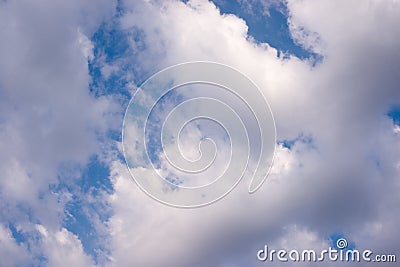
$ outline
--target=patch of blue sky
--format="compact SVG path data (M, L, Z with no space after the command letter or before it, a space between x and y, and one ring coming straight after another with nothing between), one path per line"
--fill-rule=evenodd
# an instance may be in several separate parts
M108 180L110 171L109 167L104 163L100 161L97 156L93 156L91 159L89 164L86 168L83 175L79 185L81 189L85 192L90 192L96 197L100 192L104 192L111 193L112 191L112 185L109 179Z
M391 118L394 124L399 125L400 125L400 105L398 105L393 107L392 107L387 114L387 116Z
M296 43L291 36L288 24L288 14L287 9L283 2L275 2L271 1L271 4L264 5L260 0L244 1L234 0L230 1L226 0L213 0L214 4L219 8L222 14L233 14L245 20L248 27L248 34L254 38L254 40L260 43L267 43L278 50L278 57L283 53L284 57L288 55L293 55L301 59L311 59L315 64L322 59L320 55L306 49Z
M140 64L136 64L135 56L146 48L144 41L144 34L143 30L136 28L132 28L125 30L120 27L119 20L119 12L114 18L109 21L103 23L91 38L94 48L94 59L89 62L89 72L92 79L90 86L90 91L95 95L119 94L125 97L124 101L130 98L130 93L127 85L132 82L136 85L140 85L147 77L140 68ZM106 66L113 67L107 74L104 70ZM134 42L134 49L131 47Z
M120 113L123 114L130 100L132 92L132 84L139 85L146 79L145 74L140 70L140 66L136 64L135 55L146 48L143 42L144 34L142 30L136 29L123 30L120 26L118 18L122 12L120 3L117 8L117 15L112 19L103 23L90 39L94 47L93 51L94 59L88 62L89 68L89 73L91 77L91 82L89 86L89 90L94 96L98 97L111 94L113 98L118 101L121 108ZM107 137L113 140L121 141L121 131L109 130ZM135 43L135 51L132 49L131 42ZM120 124L122 129L123 115L121 115Z
M58 191L67 191L72 194L72 199L66 204L65 211L66 215L63 222L63 226L68 230L77 236L81 240L84 251L93 257L96 263L103 260L102 258L108 252L107 247L104 243L105 238L96 226L96 220L104 223L110 218L112 214L111 210L103 199L104 195L112 192L112 185L109 178L110 170L108 166L99 160L97 156L93 156L88 164L83 170L80 178L73 183L62 182L53 190Z
M180 103L184 101L185 97L177 92L176 90L171 90L161 97L157 103L151 111L147 120L146 131L145 131L147 143L148 154L150 159L155 167L158 168L160 167L160 160L159 156L162 151L162 143L161 139L162 123L166 119L166 115L170 113L171 109L172 109Z
M292 148L296 141L296 139L292 139L290 140L286 140L278 141L278 144L280 144L284 147L288 149L292 149Z
M66 191L72 194L72 198L66 205L65 211L66 215L63 222L63 226L77 236L81 241L85 253L91 255L96 263L104 261L104 255L108 254L108 246L104 243L107 238L104 235L101 230L97 228L98 222L105 223L112 215L111 209L104 199L104 194L109 194L113 192L113 187L109 178L110 174L110 170L106 163L102 162L97 155L93 155L88 164L78 171L80 177L74 179L74 183L67 182L67 179L63 179L60 184L52 188L53 191ZM121 110L121 127L123 118L123 110L127 105L131 97L131 93L128 87L130 81L128 73L135 70L129 60L131 57L131 52L127 33L121 30L118 24L118 14L111 20L103 23L91 38L94 47L93 51L95 58L88 62L89 69L89 73L91 80L89 87L90 92L96 97L111 95L120 102ZM116 130L110 130L103 136L98 137L99 143L107 143L111 140L121 141L121 132ZM112 70L106 76L104 70L104 66L111 66ZM122 162L124 156L119 152L118 157ZM123 12L118 8L117 13ZM140 38L140 34L137 34L137 38ZM136 77L135 72L133 77Z
M291 150L296 143L300 142L308 145L311 147L315 148L315 143L312 136L303 134L305 133L300 133L296 138L290 139L285 139L279 140L276 142L286 148L290 149Z
M112 183L109 178L110 174L110 169L106 164L100 161L95 154L90 160L89 164L83 169L81 176L74 185L70 185L63 183L58 186L58 190L66 190L73 194L73 199L66 204L66 216L64 222L64 227L76 235L81 241L85 252L93 257L96 263L100 262L104 260L104 255L107 254L107 245L103 243L106 239L95 225L96 220L105 223L111 216L111 210L103 199L103 195L113 191ZM89 70L91 81L89 88L90 92L96 97L107 95L111 95L119 101L121 107L126 107L129 101L131 94L127 86L130 81L127 74L131 69L131 65L127 59L130 55L130 49L128 35L120 29L117 21L117 17L109 21L103 23L94 34L91 39L94 46L94 59L88 62ZM121 132L116 130L110 130L105 136L99 137L99 142L107 142L111 140L121 141ZM104 74L103 66L116 66L108 75ZM123 155L118 153L118 158L122 161ZM121 127L123 117L121 115Z
M173 191L174 190L180 189L179 188L178 186L183 184L184 183L181 178L178 178L180 177L170 175L165 178L165 180L172 184Z
M28 236L24 233L18 229L17 228L13 223L9 223L9 228L11 233L13 237L17 243L18 245L22 243L24 243L28 241Z
M16 224L8 222L8 227L10 231L12 236L17 244L26 248L30 253L32 257L33 261L26 266L28 267L41 266L45 265L49 260L43 255L42 251L37 249L38 244L41 238L41 234L35 231L29 232L25 232L20 230ZM1 258L0 263L1 265Z
M124 60L129 52L129 45L127 35L119 29L116 20L111 20L113 21L103 23L99 29L94 34L91 39L94 46L94 59L89 62L89 73L91 77L90 91L96 96L119 93L129 97L129 93L127 90L126 86L128 82L125 78L125 73L130 66ZM118 67L115 72L112 72L108 75L104 75L103 69L105 65L115 65Z
M350 241L344 234L340 233L333 233L328 237L330 244L331 247L337 250L340 250L337 243L338 243L338 240L343 239L345 239L347 243L347 246L344 248L342 249L347 250L352 250L356 249L356 247L355 243Z
M108 246L103 242L106 240L106 236L99 233L98 229L95 228L93 219L92 215L96 214L102 216L99 213L99 208L91 204L83 203L85 201L83 200L76 199L68 204L66 208L68 209L69 213L64 222L64 227L74 234L77 235L82 244L85 253L92 256L96 264L100 262L104 261L105 255L108 254ZM106 218L110 216L103 216L102 222L106 222Z
M180 190L180 184L181 186L184 182L179 177L172 175L170 175L164 178L168 183L164 183L162 188L163 192L167 192L166 193Z
M48 263L48 259L43 255L38 255L40 256L36 256L34 259L35 262L30 265L29 266L29 267L46 266Z

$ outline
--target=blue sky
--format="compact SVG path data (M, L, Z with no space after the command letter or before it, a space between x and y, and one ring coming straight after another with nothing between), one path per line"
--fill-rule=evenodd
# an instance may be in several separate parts
M214 1L214 2L223 14L233 14L245 20L248 27L248 34L254 38L258 42L266 43L275 48L280 52L291 54L301 58L317 57L317 55L305 49L301 46L296 44L294 40L291 37L288 25L287 16L287 10L285 5L281 2L272 3L265 7L260 1L250 1L250 3L243 1Z
M394 234L399 222L400 126L399 56L397 50L400 44L398 24L399 3L374 3L368 8L358 1L327 2L313 5L312 1L227 1L223 0L163 1L72 1L59 6L45 0L24 4L7 1L0 5L0 35L3 42L0 47L0 168L3 174L0 183L0 266L259 266L254 253L266 244L280 248L325 248L344 236L353 247L373 249L381 253L396 253L400 244ZM277 147L274 165L266 182L257 194L250 195L240 186L219 203L202 209L182 210L158 204L140 190L130 177L122 152L121 133L125 111L134 92L148 78L165 67L193 60L214 61L234 67L249 76L260 88L271 106L277 129ZM158 155L151 155L160 168L166 162ZM153 142L150 153L160 152L159 142ZM171 93L167 100L175 101L177 96ZM161 250L160 240L170 244Z

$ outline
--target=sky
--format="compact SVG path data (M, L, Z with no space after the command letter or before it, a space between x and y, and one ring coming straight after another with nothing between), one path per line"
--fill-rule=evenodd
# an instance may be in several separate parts
M256 252L266 245L271 248L322 250L337 246L336 241L344 237L351 248L368 249L381 254L399 254L398 226L400 222L400 59L400 2L395 0L337 1L285 0L189 0L149 0L25 1L8 0L0 2L0 266L52 266L235 267L280 266L280 262L259 262ZM171 169L159 143L150 138L149 151L154 166L142 165L139 157L133 159L134 165L126 164L122 134L125 113L132 99L147 79L167 67L194 61L209 61L232 67L253 81L266 99L274 119L276 134L274 159L267 179L255 194L249 194L247 178L221 200L201 208L183 209L159 203L142 191L132 178L131 173L136 172L144 178L152 177L153 168L177 184L196 184L201 179L209 180L225 168L229 152L226 132L208 122L186 128L182 133L182 153L192 160L199 156L198 144L207 134L215 138L220 157L206 174L195 176L194 180ZM159 119L166 118L166 111L191 97L199 97L206 91L215 98L228 99L219 91L211 88L186 92L183 87L161 101L163 105L151 115L156 127ZM355 266L397 266L396 263L356 263ZM133 138L140 135L140 126L134 125L126 130ZM342 262L323 262L312 266L348 266ZM242 95L246 99L258 98L256 92L250 90ZM131 146L133 155L141 155L143 148ZM306 263L287 262L286 266L310 266ZM200 105L202 112L219 110ZM235 155L246 155L240 145ZM247 127L248 135L254 134L254 127ZM242 163L245 158L236 157L237 163ZM233 100L232 107L241 109ZM259 116L269 117L266 111Z

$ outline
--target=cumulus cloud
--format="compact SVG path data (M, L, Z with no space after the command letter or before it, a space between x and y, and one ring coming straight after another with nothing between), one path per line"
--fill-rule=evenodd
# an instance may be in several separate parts
M112 215L107 222L96 221L110 247L110 255L98 265L123 266L259 266L255 253L266 244L276 248L319 249L329 245L329 236L339 232L359 247L383 253L396 253L400 243L394 234L399 223L400 149L399 128L386 115L390 108L400 100L399 81L399 3L395 1L327 1L291 0L285 1L291 34L296 43L322 56L321 62L280 54L266 43L256 43L248 33L247 22L234 15L221 14L215 4L206 0L178 1L147 1L125 0L119 2L119 14L113 18L116 3L105 1L72 1L57 3L42 0L34 3L8 1L0 3L0 30L1 42L0 47L0 171L0 259L6 266L25 265L46 258L48 266L91 266L97 263L87 253L79 237L63 226L65 206L73 197L69 191L53 191L48 188L61 182L74 183L80 176L79 167L87 164L90 156L98 152L111 157L103 160L110 164L110 178L114 191L101 195L101 201L110 204ZM87 61L96 60L95 43L91 38L102 22L112 20L117 30L123 33L129 45L124 59L98 61L100 72L104 79L123 74L125 79L142 78L172 64L196 60L210 60L233 66L247 75L260 87L270 104L276 120L278 143L274 165L265 184L253 196L247 193L247 183L242 183L224 199L210 206L191 210L167 207L150 198L133 183L126 167L116 154L122 155L121 143L117 144L119 151L109 150L109 146L101 146L99 139L108 137L105 133L121 124L122 116L114 117L125 107L117 106L112 95L95 97L89 93L90 76ZM198 132L187 132L189 147L198 139ZM25 242L20 243L14 232L25 236ZM124 64L132 60L133 75ZM127 86L131 92L137 87L130 82ZM249 7L257 1L243 1ZM135 135L136 126L129 133ZM142 168L144 175L150 170Z
M259 192L249 196L242 184L222 201L200 210L175 210L152 202L126 181L126 171L116 166L113 171L122 174L115 176L115 192L112 197L115 213L110 222L110 228L124 233L113 235L114 260L116 265L177 266L221 266L246 262L246 266L256 266L255 250L266 242L278 245L283 236L283 228L294 225L311 231L314 239L324 243L332 233L342 232L359 246L395 253L399 241L387 234L399 220L394 204L399 202L396 192L398 188L399 141L392 121L384 115L399 98L398 81L398 53L396 48L399 42L396 25L400 6L396 3L371 2L365 5L354 1L315 4L311 1L287 1L288 19L293 37L297 43L322 55L323 61L314 66L312 62L291 56L287 58L276 57L277 51L266 44L255 44L247 34L246 22L232 15L221 15L214 4L201 0L184 3L175 1L157 2L124 1L128 11L120 20L124 30L144 30L146 48L140 56L141 68L156 69L183 61L198 60L212 60L231 65L249 75L262 89L270 103L275 116L279 141L289 140L293 143L290 149L280 145L277 150L277 159L270 176ZM151 20L143 18L140 14L149 14ZM287 239L296 239L296 235L288 234ZM298 242L299 247L309 244ZM122 203L132 203L131 208Z
M36 230L39 232L42 238L40 242L42 250L40 251L46 256L47 260L47 264L51 266L94 266L92 259L84 253L80 240L74 235L70 232L64 228L58 231L53 232L49 231L42 225L35 225Z
M18 245L12 236L11 232L0 224L0 255L3 265L8 266L24 266L28 265L31 260L30 256L27 249L24 245Z
M24 236L24 244L29 245L29 252L34 262L47 257L47 248L56 251L62 242L48 244L39 242L33 237L38 233L34 223L39 222L47 228L49 239L62 235L68 239L70 234L64 228L61 233L57 232L64 217L64 206L68 199L67 193L51 191L51 187L79 177L71 171L66 175L61 175L61 169L68 168L75 170L88 162L88 158L99 149L96 138L110 128L104 116L110 111L111 102L106 99L95 99L88 90L90 80L87 61L91 59L92 47L88 38L104 19L110 18L114 12L114 3L105 1L88 2L72 1L56 3L52 1L1 1L0 6L0 37L2 41L0 45L0 168L2 175L0 182L0 218L2 233L7 233L9 240L16 237L6 232L10 223L17 228L18 235ZM1 264L5 266L25 266L29 263L19 263L26 259L27 248L21 245L17 246L10 241L9 252L1 256ZM47 262L60 266L57 262L66 261L54 254L54 258ZM76 239L70 242L71 247L77 245L80 241ZM75 251L65 253L64 258L69 257ZM85 259L80 266L88 266ZM42 244L43 251L39 251Z

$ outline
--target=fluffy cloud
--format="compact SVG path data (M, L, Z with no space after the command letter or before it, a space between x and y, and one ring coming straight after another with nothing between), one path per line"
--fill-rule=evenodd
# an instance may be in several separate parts
M0 182L0 221L3 227L14 224L19 234L25 236L25 244L30 244L28 253L33 253L33 260L37 262L37 257L47 257L47 250L40 251L41 243L32 237L38 233L34 223L39 222L47 228L49 236L69 235L65 229L60 233L56 234L64 217L64 205L68 199L68 194L49 190L50 186L73 179L77 179L76 174L69 171L69 175L62 175L59 169L68 167L73 170L87 163L89 156L98 151L97 137L110 127L103 114L109 113L110 101L106 99L95 99L89 92L88 60L92 52L89 38L102 21L113 15L114 3L106 1L69 1L64 3L49 1L0 1L0 37L2 41L0 46L0 168L2 175ZM24 260L27 249L22 246L17 246L11 242L7 246L11 252L2 254L0 261L3 266L25 266L29 263L18 263ZM56 251L61 242L47 245ZM8 239L13 238L4 227L2 233L7 233ZM75 240L69 245L74 246L81 241ZM88 266L84 261L80 266ZM55 260L50 258L49 264ZM70 256L66 251L65 257Z
M270 176L259 192L250 196L242 184L223 200L211 206L195 210L177 210L155 203L126 180L126 171L115 165L115 192L112 197L115 214L110 221L110 228L113 232L113 253L115 265L176 266L217 266L236 265L257 266L255 251L266 243L279 245L284 227L295 225L308 229L322 244L332 233L342 232L358 246L394 253L399 245L398 240L389 234L399 219L396 204L400 202L397 195L400 157L398 150L399 138L395 135L393 122L384 115L399 98L398 81L398 27L398 14L400 7L396 2L371 2L364 4L354 1L325 2L317 5L311 1L287 1L289 20L293 36L299 44L322 55L323 61L314 66L311 62L293 57L277 58L277 51L266 44L257 44L248 37L246 22L232 15L221 15L212 3L200 0L183 3L174 1L158 2L124 1L128 11L121 19L121 25L126 31L139 29L144 32L146 48L139 56L142 68L148 71L179 62L194 60L213 60L234 66L250 76L262 89L270 102L276 120L279 140L289 140L293 142L291 150L279 145L277 152L277 159ZM309 244L298 242L300 248ZM296 238L289 234L285 239Z
M11 232L7 229L0 225L0 255L3 266L14 266L18 265L20 266L24 266L28 265L31 260L27 248L23 245L18 245L12 236Z
M80 240L74 235L64 228L58 231L54 232L50 232L42 225L35 225L36 230L41 234L42 240L40 241L42 250L41 251L47 258L46 262L50 266L94 266L92 260L89 256L84 253Z
M274 114L280 143L277 147L275 163L265 184L253 196L247 193L247 181L241 184L223 200L205 208L191 210L170 208L155 201L141 191L131 180L126 166L114 156L109 159L114 192L103 198L111 205L113 215L106 224L99 226L106 234L110 249L109 266L258 266L256 252L266 244L278 248L326 248L332 233L341 232L358 247L371 249L381 253L396 253L400 243L394 234L399 223L399 197L400 145L399 130L385 114L400 99L399 82L399 3L395 1L329 1L289 0L285 2L291 34L297 43L321 55L323 60L317 63L282 54L277 58L277 50L247 35L248 29L245 21L233 15L221 14L214 4L205 0L181 1L146 1L124 0L120 2L121 13L113 18L117 29L125 34L130 46L125 58L110 62L100 62L100 72L106 79L123 71L128 60L138 76L145 77L167 66L185 61L208 60L231 65L246 74L259 85L268 99ZM70 192L53 192L48 187L60 182L73 183L80 176L78 167L87 164L89 156L100 151L98 137L121 123L122 117L114 118L109 114L125 107L116 107L110 96L94 98L89 92L90 77L87 62L96 56L91 37L103 20L110 20L114 13L115 3L107 1L69 1L61 4L43 0L34 3L9 1L0 3L0 29L0 57L0 167L3 175L0 181L0 263L10 266L38 262L42 256L50 266L90 266L96 263L86 254L79 238L62 226L66 203L73 197ZM26 235L27 242L19 243L12 231ZM132 73L124 73L126 79L131 79ZM109 156L116 151L101 151ZM248 7L256 1L245 1Z

